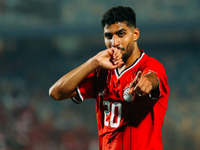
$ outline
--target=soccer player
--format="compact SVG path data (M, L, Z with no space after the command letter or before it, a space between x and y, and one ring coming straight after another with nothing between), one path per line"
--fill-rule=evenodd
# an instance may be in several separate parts
M138 48L137 41L139 37L139 30L136 26L136 19L134 10L129 7L118 6L110 9L104 14L101 22L104 33L104 39L107 49L100 52L81 65L62 77L50 88L49 92L50 96L57 100L60 100L70 98L77 103L80 103L86 99L96 98L96 113L99 138L99 150L163 150L162 141L161 128L163 124L164 117L167 109L169 90L167 78L165 70L162 64L154 58L148 56L143 50Z

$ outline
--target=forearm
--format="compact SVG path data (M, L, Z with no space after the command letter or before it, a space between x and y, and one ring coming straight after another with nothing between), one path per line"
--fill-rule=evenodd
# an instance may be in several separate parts
M80 66L68 73L59 79L49 90L49 95L53 98L57 100L60 100L69 98L73 96L74 96L75 90L76 88L85 77L93 71L98 68L98 67L94 59L92 58Z
M60 100L68 98L75 96L75 90L76 88L84 78L93 71L97 69L98 68L110 69L114 69L120 67L123 63L122 59L121 58L122 56L121 51L115 48L111 48L113 49L108 49L100 52L96 55L83 64L77 68L68 73L61 78L50 88L49 93L50 96L57 100ZM114 59L110 60L112 59L110 58L116 58Z

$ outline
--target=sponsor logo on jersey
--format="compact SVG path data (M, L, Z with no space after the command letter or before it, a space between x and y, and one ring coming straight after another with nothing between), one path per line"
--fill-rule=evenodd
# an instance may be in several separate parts
M129 87L126 87L123 93L123 98L126 102L130 102L133 101L134 98L134 94L132 93L129 94L128 91L129 91Z

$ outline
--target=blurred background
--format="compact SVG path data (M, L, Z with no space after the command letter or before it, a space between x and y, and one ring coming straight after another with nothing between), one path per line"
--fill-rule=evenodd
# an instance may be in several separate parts
M156 58L165 66L168 78L170 89L170 94L169 103L162 131L164 150L200 150L200 77L200 13L199 9L200 5L200 0L124 0L123 2L119 0L83 0L0 0L0 150L98 150L98 138L95 109L95 100L88 100L79 105L74 103L70 100L62 101L55 101L48 96L48 89L54 82L66 73L84 62L101 50L105 49L103 38L103 34L100 23L102 15L107 9L113 6L122 5L129 6L135 9L137 16L137 25L140 30L141 34L139 41L139 47L143 49L147 54Z

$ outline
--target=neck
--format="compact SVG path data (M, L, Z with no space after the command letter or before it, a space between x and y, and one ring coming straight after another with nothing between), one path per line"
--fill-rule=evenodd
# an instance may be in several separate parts
M132 54L130 56L124 64L125 65L123 65L119 68L118 69L119 74L120 73L127 68L133 64L136 60L137 59L140 57L141 53L142 52L138 49L140 48L135 48L137 49L133 50Z

